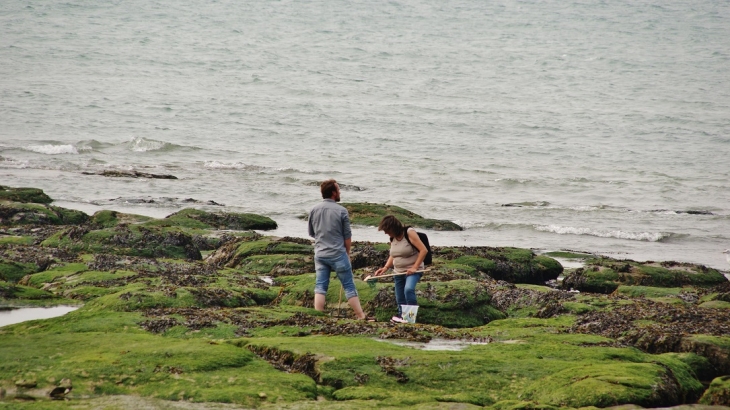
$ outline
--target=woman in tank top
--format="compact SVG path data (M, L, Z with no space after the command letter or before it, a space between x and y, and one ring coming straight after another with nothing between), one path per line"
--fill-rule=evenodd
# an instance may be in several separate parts
M394 276L396 301L398 308L397 315L390 320L399 323L407 323L402 317L401 305L417 305L417 300L415 288L422 276L424 268L423 262L428 252L425 246L414 229L405 227L395 216L389 215L382 218L377 230L382 231L390 237L390 255L384 267L377 270L373 276L380 276L392 267L397 275Z

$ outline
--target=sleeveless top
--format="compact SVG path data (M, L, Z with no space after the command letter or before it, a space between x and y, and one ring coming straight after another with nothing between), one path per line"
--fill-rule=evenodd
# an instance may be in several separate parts
M419 253L417 248L411 245L405 237L405 236L400 240L393 238L390 248L390 256L393 257L393 268L395 273L405 273L410 268L411 268L418 258ZM419 271L424 269L424 265L422 262L419 267ZM408 231L413 230L410 227Z

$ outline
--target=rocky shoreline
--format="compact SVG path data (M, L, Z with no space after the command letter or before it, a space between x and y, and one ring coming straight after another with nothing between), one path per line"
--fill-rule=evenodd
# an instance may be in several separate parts
M84 305L63 317L0 327L0 405L11 402L15 408L66 408L93 403L100 397L125 396L200 404L230 403L238 408L351 408L390 407L542 409L624 406L663 407L684 405L730 406L730 283L722 272L699 265L671 262L637 262L566 252L538 255L528 249L484 247L434 247L434 266L418 286L419 308L417 325L396 325L386 322L395 309L392 281L356 282L366 311L380 320L375 323L356 321L339 297L336 280L327 297L327 315L312 310L313 266L311 241L299 238L276 238L255 232L276 229L276 222L264 216L185 209L161 219L104 210L91 215L50 205L52 201L40 189L0 187L0 306ZM346 204L353 220L367 223L393 211L422 229L462 229L449 221L430 220L398 207L374 204ZM360 280L382 264L387 255L386 243L355 242L351 260ZM379 340L430 343L439 340L467 343L465 350L423 350L383 343ZM564 269L558 260L579 261L580 268Z

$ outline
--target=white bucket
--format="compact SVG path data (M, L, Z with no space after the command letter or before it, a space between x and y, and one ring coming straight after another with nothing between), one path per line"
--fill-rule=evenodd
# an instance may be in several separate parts
M416 318L419 305L401 305L402 318L411 324L416 324Z

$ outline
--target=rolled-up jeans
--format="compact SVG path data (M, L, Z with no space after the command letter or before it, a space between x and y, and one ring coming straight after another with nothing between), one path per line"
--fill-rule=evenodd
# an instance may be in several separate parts
M394 276L396 302L398 306L398 315L400 318L402 314L401 305L418 305L415 289L423 274L423 272L418 272L411 275L398 275Z
M345 291L347 300L358 295L354 282L352 269L349 257L345 252L340 255L335 257L319 257L315 256L314 260L316 273L315 294L321 294L326 295L329 285L331 271L335 271Z

